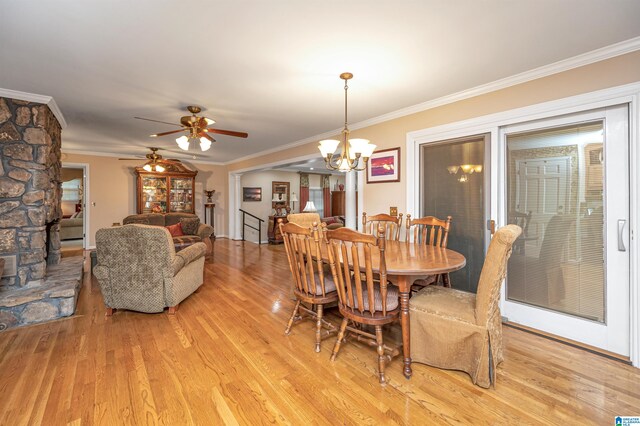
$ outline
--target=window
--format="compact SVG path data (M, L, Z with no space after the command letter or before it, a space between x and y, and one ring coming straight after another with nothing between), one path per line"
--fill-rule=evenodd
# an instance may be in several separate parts
M320 188L309 188L309 201L312 201L316 207L317 211L321 218L325 217L324 213L323 196L323 190Z

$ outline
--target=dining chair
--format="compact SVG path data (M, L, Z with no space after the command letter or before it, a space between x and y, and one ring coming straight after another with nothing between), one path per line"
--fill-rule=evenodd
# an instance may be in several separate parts
M412 361L440 368L465 371L469 374L474 384L487 388L496 382L496 366L503 361L502 320L499 307L500 289L507 272L507 262L511 254L514 242L522 232L520 227L510 224L499 229L492 238L485 259L479 280L476 294L438 286L427 286L410 299L410 341Z
M406 232L405 241L446 248L448 241L448 236L451 224L452 216L447 216L446 220L439 219L433 216L429 216L413 219L408 213L406 223ZM431 275L423 279L419 279L414 282L412 286L412 292L431 284L438 284L441 278L444 287L450 287L449 273L441 274Z
M308 228L300 226L294 223L279 223L285 247L293 282L293 293L296 299L296 303L285 330L286 335L290 334L293 324L303 319L300 314L301 310L316 321L315 344L315 351L320 352L322 339L337 331L335 326L323 318L324 305L338 301L338 296L333 278L328 270L324 268L320 248L320 237L317 228L317 222ZM311 304L312 310L306 307L303 303ZM323 325L326 329L323 334Z
M519 253L525 254L525 244L528 237L528 230L529 224L531 219L532 211L526 213L517 211L510 211L508 214L508 223L517 225L522 228L522 236L514 245L514 251Z
M385 256L385 230L381 225L378 229L377 236L365 234L346 228L328 230L323 226L323 233L327 242L329 263L337 289L339 310L343 318L335 345L330 360L335 361L347 332L355 334L377 348L379 383L386 384L385 366L391 359L400 353L399 348L393 348L385 345L381 326L398 321L400 311L397 286L388 286ZM378 263L380 281L374 280L374 258ZM374 326L375 334L366 331L364 325ZM362 273L352 273L358 270Z
M399 241L401 230L403 213L400 213L397 217L382 213L371 216L367 216L366 212L363 212L362 222L363 228L363 232L367 234L376 235L379 226L384 227L385 236L387 240L392 240Z

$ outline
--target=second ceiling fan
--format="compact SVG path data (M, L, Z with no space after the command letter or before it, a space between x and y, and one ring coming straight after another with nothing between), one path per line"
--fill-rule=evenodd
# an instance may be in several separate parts
M201 150L205 151L209 149L212 142L216 141L210 134L220 134L230 136L248 138L248 133L212 128L207 127L215 123L212 119L202 116L196 115L201 112L201 108L197 106L188 106L187 110L193 115L181 117L180 124L172 123L140 117L133 118L144 120L180 126L182 129L152 134L151 137L157 137L184 132L188 132L188 135L179 136L176 140L178 146L185 151L189 149L191 139L199 141Z

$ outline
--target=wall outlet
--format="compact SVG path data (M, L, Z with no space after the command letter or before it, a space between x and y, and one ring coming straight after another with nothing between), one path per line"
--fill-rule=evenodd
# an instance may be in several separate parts
M398 208L396 207L390 207L390 215L396 217L398 216Z

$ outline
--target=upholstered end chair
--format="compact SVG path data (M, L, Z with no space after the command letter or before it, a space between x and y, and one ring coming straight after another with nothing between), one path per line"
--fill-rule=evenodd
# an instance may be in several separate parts
M179 223L188 223L188 226L183 226L184 236L173 236L175 248L179 251L197 242L204 242L207 248L207 253L211 253L212 247L210 236L214 233L214 229L211 225L200 223L197 215L186 213L168 213L164 214L158 213L143 214L131 215L124 218L122 222L124 225L131 224L138 224L167 227L165 226L175 225ZM189 225L194 221L199 224L192 229Z
M111 315L114 309L124 309L150 313L163 311L165 307L170 307L169 313L174 313L180 303L200 287L203 283L204 266L206 247L204 243L198 242L176 253L171 235L165 227L132 224L119 227L99 229L96 234L97 262L94 273L98 280L107 310L107 315Z
M339 217L333 216L324 218L320 218L319 213L292 213L287 216L287 222L295 224L305 228L309 228L313 226L313 222L318 224L323 223L327 224L327 229L336 229L344 226L344 224Z
M410 299L411 356L413 361L441 368L465 371L470 375L474 384L486 388L495 383L496 377L496 366L503 361L502 325L499 306L500 288L506 274L507 264L514 242L521 233L521 228L515 225L508 225L499 229L491 240L481 273L476 294L438 286L427 286Z

